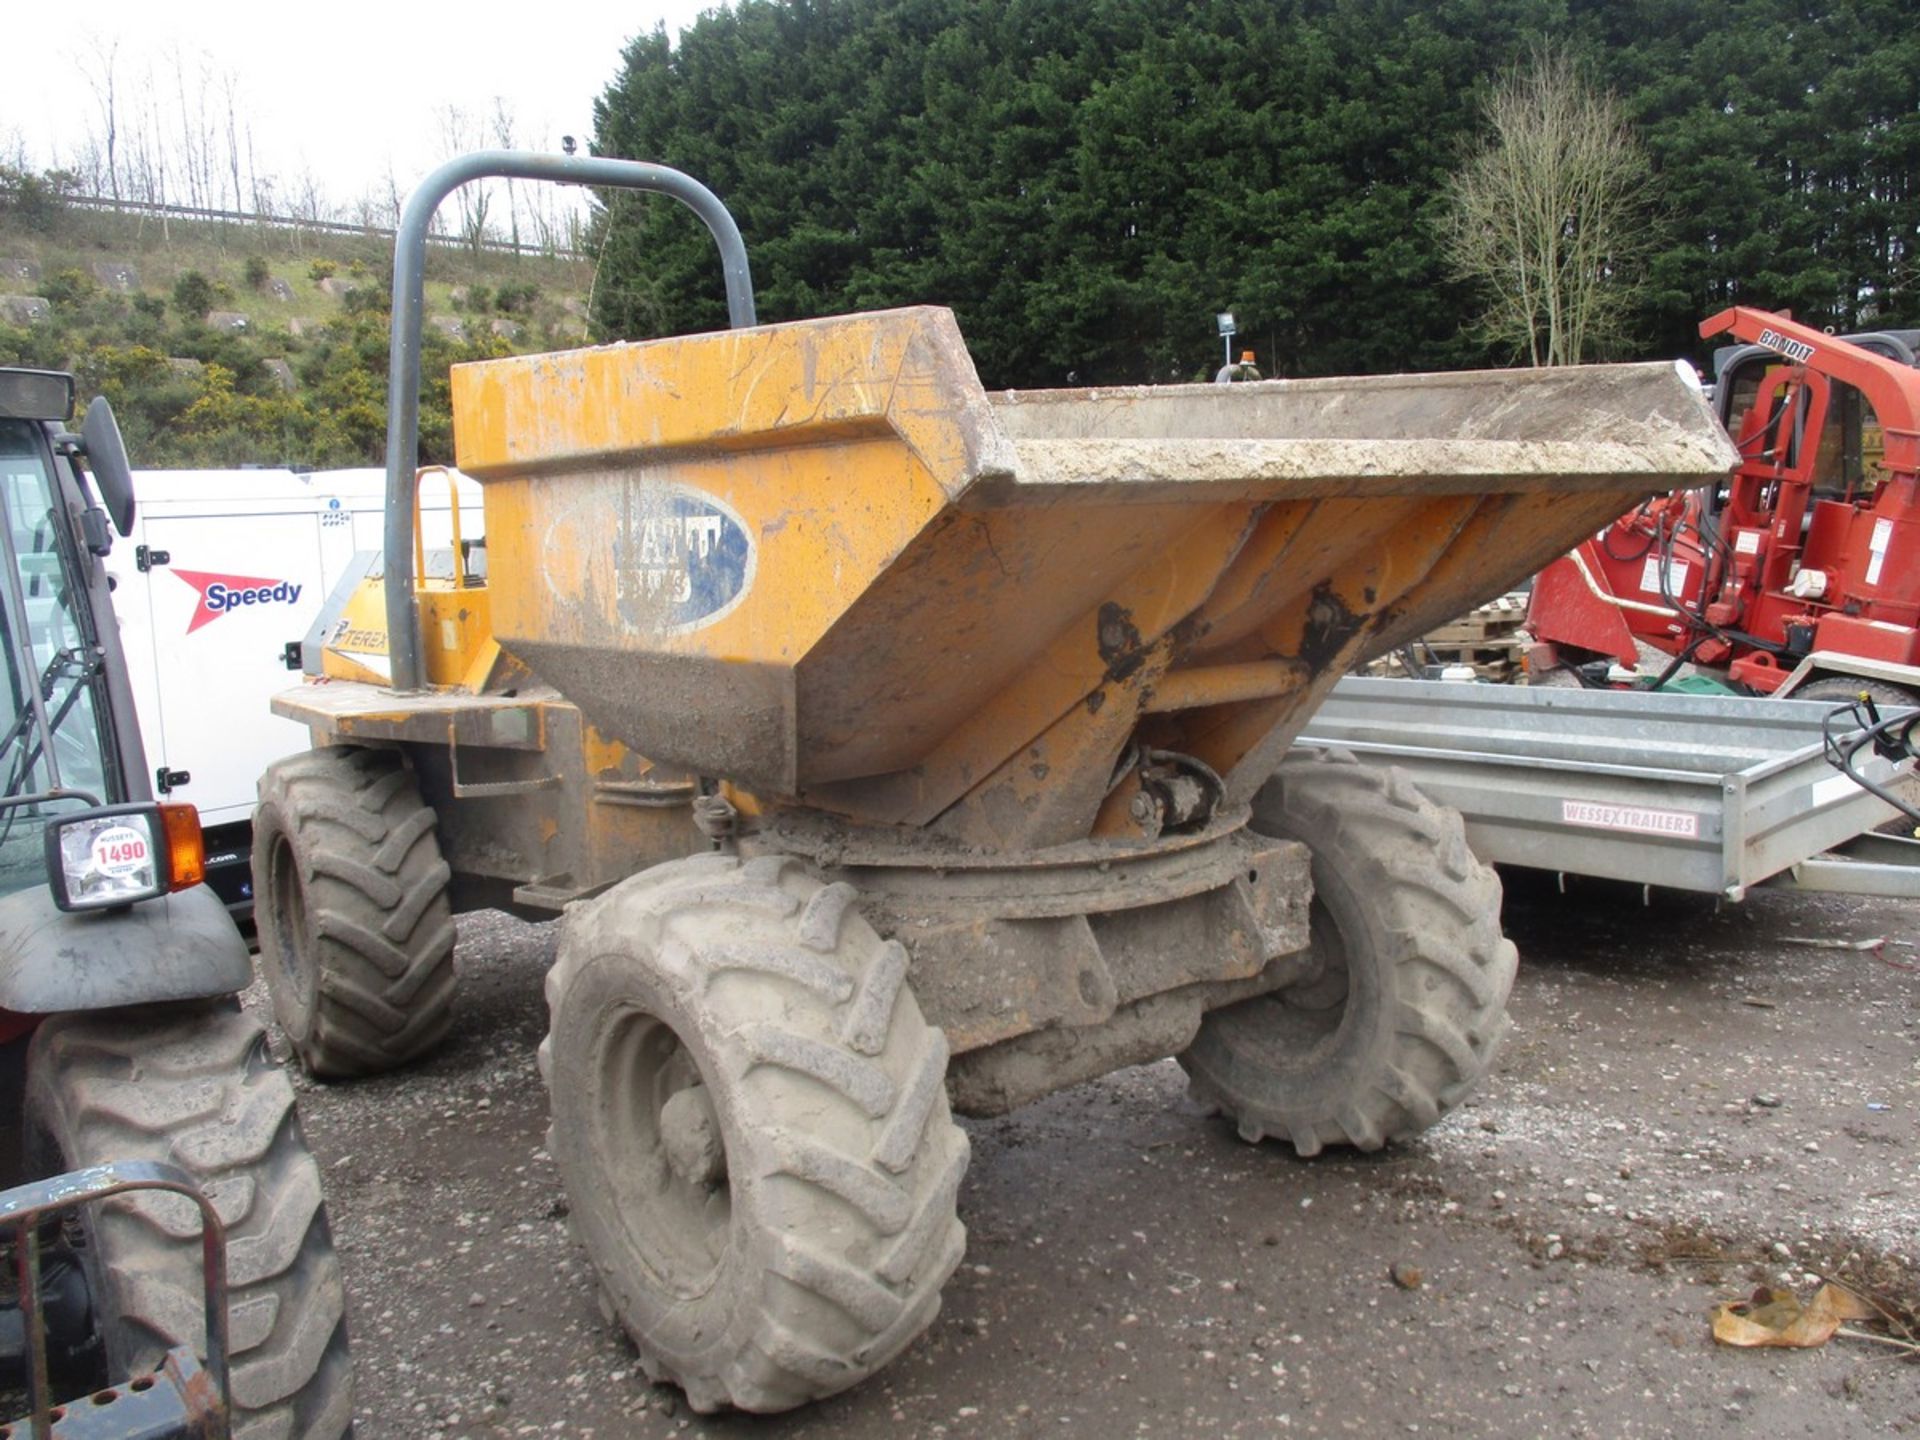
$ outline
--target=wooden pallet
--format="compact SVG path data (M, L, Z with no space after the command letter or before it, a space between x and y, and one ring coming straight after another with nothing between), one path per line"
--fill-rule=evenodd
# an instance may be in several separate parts
M1430 638L1417 642L1412 647L1420 658L1425 659L1430 651L1435 663L1498 664L1516 660L1529 643L1524 637L1516 634L1505 637L1482 640L1466 643L1451 643Z
M1509 595L1488 603L1428 634L1424 639L1435 645L1470 645L1512 636L1525 621L1527 610L1526 596Z
M1516 649L1495 659L1477 659L1445 655L1436 648L1434 668L1469 666L1476 678L1496 683L1516 683L1521 677L1520 650ZM1370 662L1364 672L1373 676L1402 677L1408 673L1399 651ZM1428 678L1424 670L1419 678Z
M1496 599L1422 637L1411 646L1417 660L1436 667L1469 666L1477 679L1511 684L1523 678L1522 656L1530 641L1521 629L1527 614L1527 596L1512 594ZM1400 654L1396 653L1375 659L1364 668L1368 675L1399 677L1409 673Z

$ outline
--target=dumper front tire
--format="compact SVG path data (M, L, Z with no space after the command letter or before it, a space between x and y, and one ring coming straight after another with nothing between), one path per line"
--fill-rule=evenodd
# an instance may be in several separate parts
M539 1054L553 1109L549 1146L567 1187L572 1223L598 1274L604 1299L632 1336L649 1377L679 1384L695 1410L780 1411L845 1390L876 1371L930 1324L966 1241L955 1207L969 1146L948 1113L945 1036L925 1022L906 982L907 955L897 943L881 940L854 907L851 886L822 884L791 859L709 854L659 866L570 911L547 990L552 1026Z
M350 1431L353 1399L342 1281L323 1202L320 1172L303 1139L289 1077L269 1056L261 1026L234 1008L195 1006L136 1013L58 1016L41 1024L31 1044L27 1100L29 1143L37 1169L48 1172L114 1161L157 1160L180 1166L209 1194L226 1227L235 1440L338 1440ZM181 1196L124 1196L89 1207L83 1220L82 1262L111 1377L119 1379L146 1372L175 1344L190 1343L205 1354L199 1212Z
M398 752L331 746L276 762L262 779L254 826L255 913L261 960L276 1014L304 1068L318 1079L341 1079L381 1073L413 1060L438 1045L451 1024L455 984L453 957L455 931L448 896L450 870L439 850L434 811L422 801L405 760Z
M1319 966L1307 981L1208 1013L1192 1046L1180 1058L1198 1098L1220 1107L1246 1139L1285 1138L1305 1157L1333 1143L1370 1151L1420 1133L1460 1102L1488 1069L1508 1025L1505 1010L1518 959L1501 931L1499 878L1468 851L1459 813L1430 803L1401 772L1365 767L1344 751L1295 752L1285 760L1254 803L1253 829L1309 846L1312 878L1311 941Z

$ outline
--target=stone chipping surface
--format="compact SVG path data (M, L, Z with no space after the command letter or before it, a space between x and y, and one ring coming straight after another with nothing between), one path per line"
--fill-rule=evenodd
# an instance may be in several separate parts
M1861 1340L1809 1352L1724 1350L1709 1340L1708 1310L1765 1282L1810 1289L1810 1276L1841 1273L1899 1304L1920 1301L1920 910L1908 904L1760 892L1741 907L1590 883L1570 893L1510 876L1507 927L1522 949L1512 1040L1478 1095L1417 1143L1378 1155L1297 1160L1281 1145L1247 1146L1190 1102L1172 1062L1126 1071L994 1121L968 1122L974 1160L960 1199L971 1247L935 1325L896 1363L853 1393L783 1418L694 1417L672 1389L647 1385L624 1338L602 1318L544 1142L545 1098L533 1063L556 930L486 913L461 919L461 1014L444 1051L403 1073L350 1085L302 1088L302 1115L324 1169L351 1296L362 1439L525 1436L1377 1436L1920 1435L1920 1365ZM1785 943L1794 938L1887 942L1867 952Z

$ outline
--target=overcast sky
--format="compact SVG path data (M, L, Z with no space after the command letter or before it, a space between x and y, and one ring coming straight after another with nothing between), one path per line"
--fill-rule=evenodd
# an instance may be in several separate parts
M591 137L593 101L617 71L626 41L664 21L671 35L720 0L589 0L563 5L472 0L453 6L342 0L326 6L240 4L233 0L93 0L73 8L43 0L21 0L6 7L4 81L0 88L0 159L11 163L22 147L33 169L72 159L101 128L99 104L85 76L101 72L101 56L116 43L121 115L137 113L128 88L154 73L163 97L175 91L173 55L186 57L188 75L235 76L241 121L251 121L256 167L294 186L309 171L332 202L344 206L371 192L386 195L389 163L401 191L448 155L442 117L450 103L482 116L501 95L518 122L517 148L556 148L561 134Z

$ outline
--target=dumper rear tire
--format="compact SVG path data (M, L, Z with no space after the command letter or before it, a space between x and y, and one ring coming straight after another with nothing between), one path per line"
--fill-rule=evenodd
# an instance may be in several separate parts
M1430 803L1401 772L1364 767L1345 751L1294 752L1255 800L1253 829L1308 845L1315 894L1310 919L1317 971L1300 984L1208 1013L1192 1046L1180 1058L1198 1097L1219 1107L1251 1142L1273 1135L1290 1141L1301 1156L1312 1156L1331 1143L1371 1151L1422 1132L1458 1103L1489 1068L1508 1025L1505 1008L1517 965L1516 949L1501 935L1499 878L1468 851L1459 813Z
M278 1020L307 1072L322 1080L379 1074L421 1056L438 1044L450 1028L455 988L453 957L455 931L447 892L451 873L439 850L434 811L421 800L410 769L399 752L331 746L279 761L263 776L255 819L253 859L257 929L262 965Z
M289 1076L268 1057L264 1032L254 1020L225 1005L55 1017L41 1024L31 1045L27 1101L29 1141L36 1168L48 1172L113 1161L157 1160L184 1168L211 1197L226 1227L235 1440L337 1440L350 1432L353 1400L343 1285L324 1206L320 1171L303 1138ZM199 1213L184 1197L124 1196L90 1207L83 1220L82 1261L110 1374L118 1380L150 1370L172 1346L187 1342L205 1354Z
M847 1389L880 1368L931 1323L966 1240L955 1210L969 1144L948 1113L945 1036L925 1021L906 983L905 950L878 937L854 906L851 886L822 884L791 859L708 854L657 867L568 912L557 961L546 982L552 1025L539 1057L551 1096L550 1150L566 1183L574 1232L589 1252L607 1304L632 1336L649 1377L679 1384L695 1410L781 1411Z

